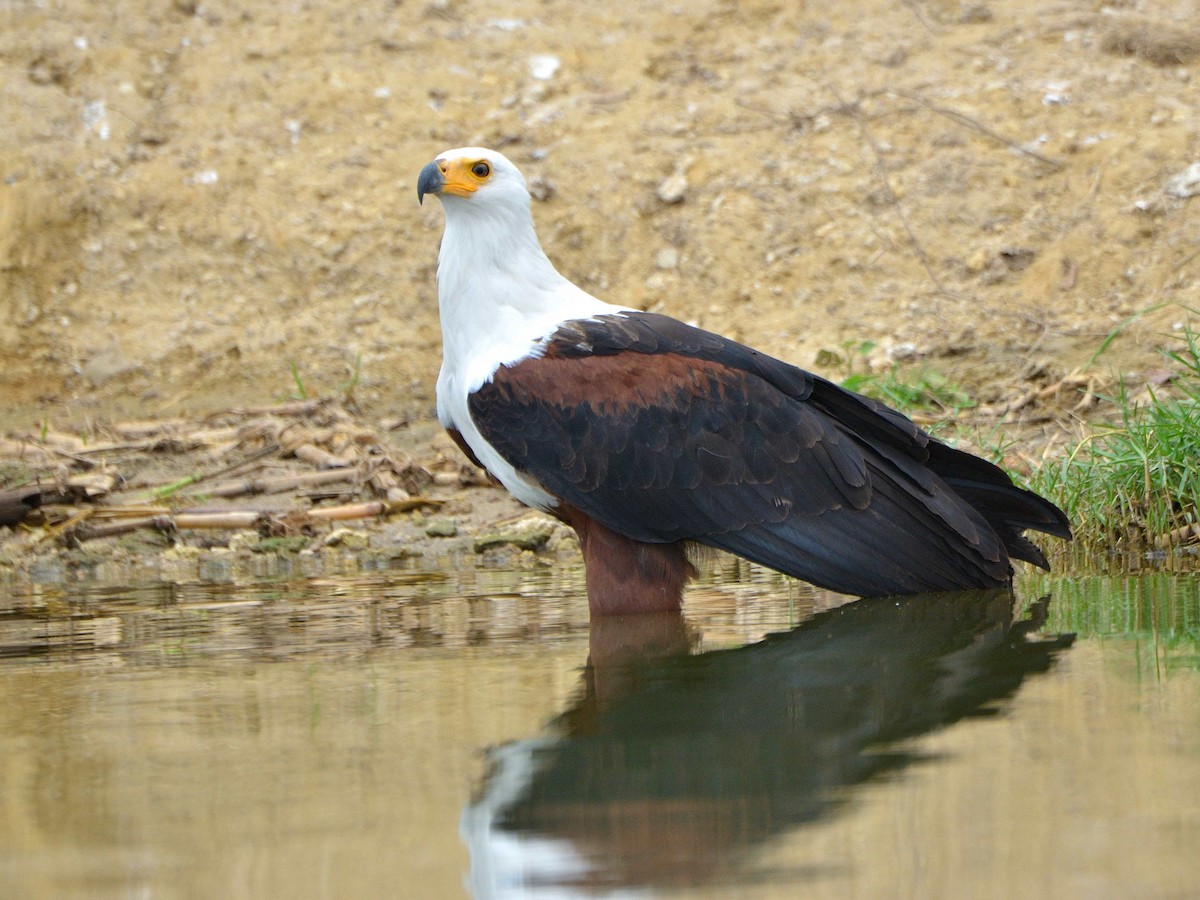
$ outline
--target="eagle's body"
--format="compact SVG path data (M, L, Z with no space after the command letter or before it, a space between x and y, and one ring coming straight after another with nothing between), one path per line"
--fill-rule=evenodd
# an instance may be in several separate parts
M590 608L596 614L679 609L684 584L692 572L684 549L690 542L716 547L845 594L872 595L1000 586L1011 581L1010 556L1046 566L1044 555L1020 534L1026 527L1069 538L1069 524L1054 504L1016 487L998 467L932 439L904 416L803 370L674 319L603 303L559 275L537 243L525 181L510 161L492 150L468 148L446 152L422 171L417 193L438 193L447 215L437 274L445 356L437 387L438 417L464 450L522 502L551 513L576 528L584 552Z

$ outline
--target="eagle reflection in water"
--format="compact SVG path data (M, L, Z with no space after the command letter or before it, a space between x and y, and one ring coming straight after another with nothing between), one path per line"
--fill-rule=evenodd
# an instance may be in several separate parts
M741 648L690 655L687 626L678 613L592 621L590 653L579 698L537 738L490 749L490 767L476 798L462 815L462 832L471 854L470 886L475 897L534 896L570 888L587 891L632 887L668 888L734 880L755 847L786 830L830 815L846 797L846 788L918 761L921 754L900 743L966 717L994 714L1028 676L1047 671L1074 635L1041 635L1049 600L1037 601L1024 619L1014 621L1014 595L1008 589L860 600L815 616L793 630Z

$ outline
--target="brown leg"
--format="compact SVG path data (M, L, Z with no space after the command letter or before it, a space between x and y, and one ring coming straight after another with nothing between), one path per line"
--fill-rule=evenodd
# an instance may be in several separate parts
M683 543L654 544L635 541L614 532L597 522L575 511L563 516L578 534L584 559L590 612L594 616L619 615L656 612L674 612L680 610L684 585L696 573L686 556Z

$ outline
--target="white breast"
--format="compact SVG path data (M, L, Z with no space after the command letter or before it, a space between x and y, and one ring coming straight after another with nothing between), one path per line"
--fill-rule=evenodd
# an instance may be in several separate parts
M520 501L536 508L550 509L556 501L532 480L516 471L481 435L469 412L468 396L490 380L500 366L540 354L544 341L565 321L622 312L628 309L604 303L571 283L556 270L538 244L529 208L529 197L519 173L504 158L494 154L496 181L469 198L441 196L447 219L438 264L438 292L443 341L443 362L437 385L437 413L443 426L457 430L480 462Z
M482 436L469 413L468 396L490 380L500 366L541 354L545 342L565 321L621 312L627 310L602 302L564 281L565 289L558 292L559 302L550 304L538 315L518 314L516 310L493 303L484 304L469 323L455 327L454 337L444 333L444 357L437 384L437 405L439 420L443 426L457 430L481 464L521 502L546 511L555 505L555 500L533 481L519 473ZM443 316L443 330L448 328Z

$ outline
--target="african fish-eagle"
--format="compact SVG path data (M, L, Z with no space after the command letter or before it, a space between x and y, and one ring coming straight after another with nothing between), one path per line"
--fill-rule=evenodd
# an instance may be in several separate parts
M602 302L563 277L549 260L536 237L527 182L512 161L492 149L466 148L445 151L419 173L417 196L438 195L446 218L436 274L444 353L436 390L438 418L466 454L525 504L552 514L575 529L582 549L592 615L679 610L686 581L695 574L686 550L695 543L726 551L842 594L870 596L1010 585L1013 557L1047 568L1045 555L1022 535L1027 528L1070 539L1069 523L1060 509L1034 493L1018 488L999 467L934 439L899 412L729 339L668 317Z

